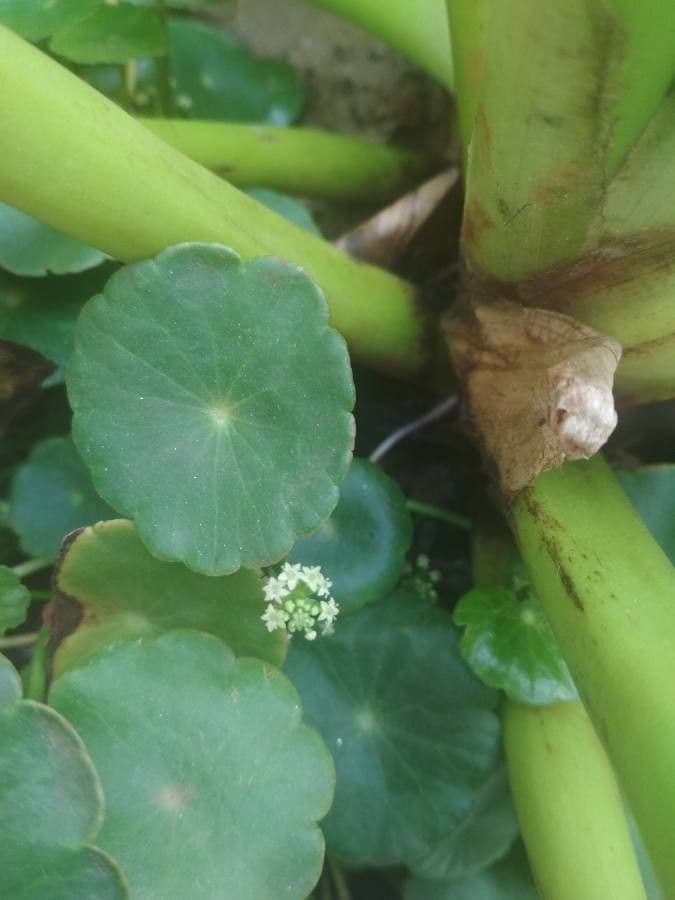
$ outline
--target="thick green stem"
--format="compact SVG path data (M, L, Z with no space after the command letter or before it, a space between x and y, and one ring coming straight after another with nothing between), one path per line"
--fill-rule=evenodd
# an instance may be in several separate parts
M535 589L547 613L598 734L604 742L650 852L655 869L671 897L675 897L675 679L675 571L636 514L602 458L570 465L543 475L517 499L512 509L513 528Z
M445 10L445 0L364 0L312 0L315 4L324 7L341 17L352 21L398 50L448 88L453 89L453 72L449 33Z
M344 334L354 355L383 369L408 374L418 371L424 362L423 339L425 326L412 286L381 270L354 261L321 239L293 225L174 150L85 83L7 29L0 27L0 198L32 215L127 262L151 256L168 246L187 241L210 241L228 244L246 259L264 255L278 256L301 265L323 289L330 307L332 324Z
M504 708L504 741L510 783L529 858L541 897L547 900L645 900L645 893L632 844L619 790L608 758L581 703L571 702L544 707L530 707L507 701Z
M355 201L382 202L409 186L413 177L428 171L428 163L419 155L403 150L345 135L338 135L307 128L290 128L217 122L156 119L142 119L143 124L156 135L196 162L220 173L237 186L258 185L305 196L330 199L344 202Z
M481 95L486 61L488 25L491 12L491 0L447 0L447 11L449 20L455 76L456 101L458 110L459 132L465 152L468 148Z

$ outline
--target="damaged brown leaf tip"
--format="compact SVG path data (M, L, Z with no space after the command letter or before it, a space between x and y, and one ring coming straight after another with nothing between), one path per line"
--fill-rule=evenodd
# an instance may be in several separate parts
M568 316L551 311L523 307L511 300L474 305L470 319L452 319L446 327L454 367L462 382L472 426L486 456L496 467L502 491L508 497L532 483L541 472L560 466L567 460L589 458L601 448L611 434L617 421L612 392L614 373L621 356L620 344Z

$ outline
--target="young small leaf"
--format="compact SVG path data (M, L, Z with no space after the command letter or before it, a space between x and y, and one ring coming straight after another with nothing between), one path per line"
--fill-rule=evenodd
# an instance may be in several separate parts
M320 876L324 842L316 823L330 807L334 775L330 757L316 733L301 724L299 699L289 682L275 670L258 660L235 660L225 644L213 637L189 631L174 631L156 638L120 643L55 681L50 702L76 725L84 739L101 776L106 799L106 818L99 838L101 846L115 854L125 869L133 896L147 900L210 900L218 896L241 900L304 900Z
M10 206L0 202L0 266L17 275L37 277L50 273L57 274L77 273L98 266L107 258L105 254Z
M300 692L308 721L321 733L335 757L337 776L335 803L323 826L329 851L352 865L395 865L412 863L434 850L445 836L464 822L482 785L496 764L500 729L494 710L498 696L475 679L461 660L448 614L420 603L414 596L400 591L385 600L357 610L338 623L334 635L312 642L292 640L285 669Z
M66 374L74 414L73 435L101 495L136 523L140 536L152 553L164 559L181 561L197 572L214 575L231 573L244 565L270 565L287 554L298 535L309 532L331 513L338 499L337 485L348 470L353 440L353 384L344 340L328 326L327 306L317 287L300 269L275 259L258 259L244 266L234 252L216 245L190 244L168 249L153 260L129 266L112 276L103 293L87 303L78 323L75 351Z
M456 625L467 626L460 643L462 655L474 672L488 685L502 689L513 700L524 704L542 705L575 699L577 692L552 631L537 601L530 592L521 600L515 591L503 587L475 587L461 598L454 611L453 617Z
M68 722L53 710L41 704L21 700L20 678L4 657L0 657L0 820L3 824L3 836L0 845L0 890L3 897L25 900L68 900L78 897L94 900L125 900L128 896L123 875L113 859L92 845L103 819L103 795L97 774L82 742Z
M63 28L58 30L51 39L50 48L54 53L78 63L94 64L103 63L123 63L131 59L148 56L161 56L167 52L166 35L162 20L157 10L122 2L114 4L104 3L96 7L88 14L71 22Z
M354 459L350 471L340 487L340 500L330 518L312 535L299 541L294 547L289 557L290 561L313 566L319 565L332 582L332 594L345 612L357 608L382 597L394 587L404 569L406 556L412 539L412 524L404 496L396 483L382 472L379 467L363 459Z
M70 439L65 436L45 439L35 445L28 459L17 471L12 482L10 495L9 522L19 536L23 550L35 556L50 558L57 554L63 537L72 530L97 521L116 517L115 512L96 494L87 471Z
M281 632L268 633L261 621L265 606L260 575L249 569L242 569L232 575L218 578L199 575L178 564L163 562L150 555L141 542L133 524L125 519L99 523L84 529L65 547L56 567L55 584L59 593L81 605L83 617L76 630L59 647L54 658L54 672L58 675L75 665L81 665L114 639L155 633L173 628L192 628L220 636L237 655L253 656L278 665L285 658L286 642ZM58 601L54 612L58 615Z
M28 607L30 603L30 592L10 568L0 565L0 636L8 630L21 625L25 620Z
M673 563L675 564L675 516L673 512L675 508L675 465L652 465L633 470L617 471L617 475L622 486L649 530Z

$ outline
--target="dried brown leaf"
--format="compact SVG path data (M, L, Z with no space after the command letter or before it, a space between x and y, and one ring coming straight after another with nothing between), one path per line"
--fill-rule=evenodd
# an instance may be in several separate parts
M598 452L614 429L617 420L612 393L613 377L621 355L620 344L568 316L546 310L524 307L509 300L474 305L469 318L450 320L447 330L453 365L461 380L473 430L487 458L495 466L502 492L508 497L532 483L541 472L560 466L567 460L588 458Z

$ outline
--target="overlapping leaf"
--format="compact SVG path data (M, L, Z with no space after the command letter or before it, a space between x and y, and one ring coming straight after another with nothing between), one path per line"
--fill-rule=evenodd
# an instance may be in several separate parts
M333 789L333 769L328 752L316 734L301 724L298 697L289 682L271 667L256 660L236 661L226 646L216 638L194 632L173 631L156 638L119 643L81 667L70 670L56 681L51 693L51 703L73 722L84 739L101 777L106 798L106 817L99 839L101 846L117 856L127 875L132 896L150 900L210 900L219 896L248 900L304 900L320 876L324 842L316 822L328 811Z
M96 6L83 17L71 20L66 26L58 30L51 39L50 46L53 52L75 62L91 64L104 63L122 63L134 58L164 55L167 51L166 31L159 13L156 9L123 2L112 4L105 2Z
M353 384L344 340L328 326L327 304L315 285L298 268L274 259L259 259L244 266L234 252L215 245L192 244L169 249L153 260L126 267L111 278L102 294L87 303L78 324L76 348L66 376L74 416L73 434L100 493L117 509L135 520L140 536L153 553L207 574L226 574L246 565L268 565L285 556L298 536L318 527L338 502L338 485L348 469L353 439Z
M289 557L291 561L313 566L318 564L332 581L332 594L345 611L357 608L380 598L393 588L403 571L406 557L412 538L412 522L406 507L405 498L396 483L382 472L381 468L365 460L355 458L347 476L340 487L340 500L332 515L313 535L298 542Z
M3 824L3 838L0 844L0 888L2 896L16 900L70 900L78 896L90 900L125 900L128 896L124 877L116 862L92 844L100 828L103 815L103 797L98 777L82 741L66 720L52 709L37 703L21 700L21 683L18 675L4 658L0 656L0 819Z
M57 675L74 665L80 665L112 641L136 635L148 635L175 628L193 628L220 636L237 655L252 656L277 664L284 660L286 645L282 632L268 633L260 619L265 608L260 575L252 570L243 569L229 576L216 578L199 575L178 564L163 562L150 555L143 545L132 523L126 520L112 520L88 527L78 534L65 548L56 568L55 585L61 597L76 601L81 608L82 618L76 630L59 646L54 659L54 670Z
M322 734L335 758L337 773L336 799L324 826L329 852L354 865L410 864L430 854L449 833L463 825L485 780L495 770L500 730L495 712L496 694L476 680L461 661L448 614L420 603L415 596L401 591L386 599L353 612L338 624L335 634L312 643L293 640L285 667L300 693L308 721Z
M26 552L36 556L50 558L56 556L64 535L77 528L104 519L115 518L115 512L96 494L89 475L69 437L53 437L40 442L35 445L28 459L17 471L12 482L10 495L9 522L18 534L23 548Z
M0 565L0 635L4 634L7 630L17 627L25 621L27 611L30 601L30 592L12 570L6 566Z

